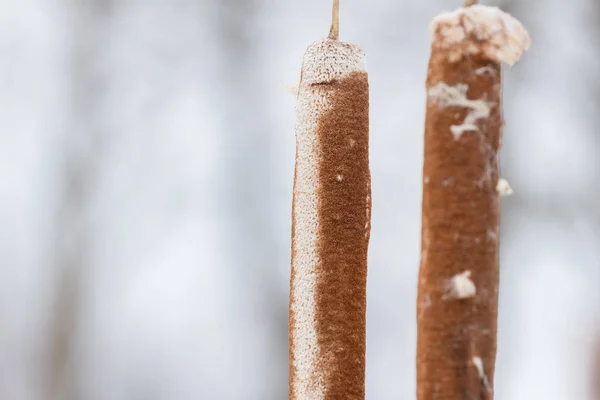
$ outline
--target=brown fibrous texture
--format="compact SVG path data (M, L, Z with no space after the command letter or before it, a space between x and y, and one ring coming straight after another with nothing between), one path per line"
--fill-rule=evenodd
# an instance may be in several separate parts
M336 53L323 65L311 65L312 73L304 69L299 89L298 119L296 131L297 147L294 189L289 334L290 379L289 400L323 399L328 400L363 400L365 395L366 307L367 254L370 231L371 197L369 163L369 102L367 73L358 68L327 74L333 79L315 79L314 71L325 71L334 57L343 57L347 45L334 41L325 40L313 60L317 64L321 58L320 51ZM345 60L334 59L333 68L337 68L338 61L345 65Z
M425 129L422 212L422 251L418 285L417 316L418 333L417 344L417 400L492 399L495 361L499 275L498 248L500 213L499 194L496 189L499 178L498 154L503 123L501 111L501 67L479 51L451 61L450 50L435 44L442 41L434 37L426 84L428 92Z

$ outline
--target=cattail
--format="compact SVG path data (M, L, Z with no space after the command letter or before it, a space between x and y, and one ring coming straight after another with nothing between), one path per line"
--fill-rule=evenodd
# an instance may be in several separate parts
M369 140L369 92L364 53L356 46L337 41L336 11L330 37L311 44L304 55L296 108L296 160L293 199L292 256L289 320L289 400L364 399L365 388L366 306L367 252L369 242L371 197L368 150Z
M476 5L440 15L432 22L433 39L427 77L427 100L424 154L422 219L422 249L418 288L417 393L418 400L445 399L493 399L499 274L498 257L500 210L499 195L510 193L510 187L499 175L498 157L503 123L501 108L501 61L513 66L530 45L529 35L517 20L496 8Z

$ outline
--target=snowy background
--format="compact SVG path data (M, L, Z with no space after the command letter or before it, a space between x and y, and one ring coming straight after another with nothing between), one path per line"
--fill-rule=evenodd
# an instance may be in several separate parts
M292 181L294 162L294 97L285 89L298 81L302 54L309 43L328 34L331 2L320 0L0 0L0 399L9 400L281 400L287 397L287 299L289 272ZM499 346L496 380L497 400L593 400L593 355L600 343L600 2L594 0L490 0L484 3L508 9L529 28L534 44L521 63L505 73L505 132L501 166L516 193L503 201ZM415 393L415 299L419 256L422 147L425 102L424 83L429 50L429 22L437 13L458 7L459 0L342 0L341 39L359 44L367 53L371 88L371 164L373 179L373 216L369 266L367 390L368 400L412 399Z

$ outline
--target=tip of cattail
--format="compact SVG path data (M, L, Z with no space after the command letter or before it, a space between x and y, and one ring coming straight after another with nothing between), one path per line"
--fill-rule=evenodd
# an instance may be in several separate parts
M497 8L477 4L465 8L461 8L455 11L441 14L432 20L431 27L434 37L435 44L449 50L451 61L459 61L464 55L482 53L491 60L505 63L512 66L518 61L531 44L531 40L529 34L519 21L509 14Z
M304 55L302 69L302 84L313 84L328 83L334 80L343 78L355 72L366 72L365 57L364 53L358 46L327 38L312 43L307 49Z

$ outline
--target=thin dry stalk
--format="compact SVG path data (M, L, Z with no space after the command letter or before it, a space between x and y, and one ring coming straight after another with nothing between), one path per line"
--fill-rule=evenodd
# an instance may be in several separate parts
M600 339L595 342L595 347L592 352L594 360L593 359L592 375L591 379L592 383L592 400L600 400Z
M501 62L514 64L529 45L529 37L517 20L495 8L477 6L438 16L431 25L434 33L427 77L427 101L424 155L422 219L422 250L418 289L417 400L429 400L433 398L492 400L495 362L499 273L498 256L499 246L500 196L507 192L499 173L498 158L503 124L501 106Z
M332 22L329 34L329 39L334 40L338 40L339 38L339 0L333 0L332 21Z
M104 92L103 77L98 71L97 64L102 56L103 44L106 40L106 30L114 10L112 0L88 0L80 2L83 13L76 13L73 21L74 40L72 48L71 98L73 119L71 128L62 146L62 170L59 206L55 213L53 244L54 253L50 262L53 269L53 289L49 314L49 328L47 340L47 364L43 383L45 398L49 400L71 400L82 398L79 365L79 326L82 315L82 301L85 296L83 278L93 235L88 222L90 201L101 165L104 136L98 127L98 113Z
M366 302L367 252L369 243L371 198L368 146L369 140L369 103L368 78L365 68L363 52L358 47L325 38L311 45L305 53L298 96L296 128L296 159L293 200L292 257L289 321L289 400L336 399L363 400L365 394Z

